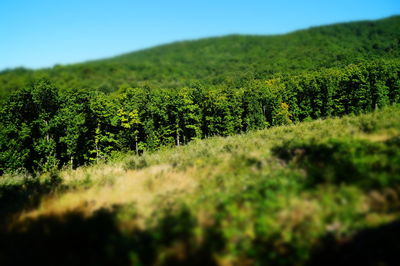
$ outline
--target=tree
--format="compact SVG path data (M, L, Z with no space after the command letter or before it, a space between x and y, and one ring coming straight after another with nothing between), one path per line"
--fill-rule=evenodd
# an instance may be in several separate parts
M287 103L283 102L280 105L280 109L278 113L274 116L274 124L277 125L284 125L291 124L292 122L291 118L290 120L291 115L289 111L289 106Z
M135 150L137 155L139 152L138 142L139 126L141 122L139 118L139 114L137 110L135 108L131 111L126 111L122 108L121 107L118 111L118 115L122 129L122 136L130 142L134 142L134 144Z

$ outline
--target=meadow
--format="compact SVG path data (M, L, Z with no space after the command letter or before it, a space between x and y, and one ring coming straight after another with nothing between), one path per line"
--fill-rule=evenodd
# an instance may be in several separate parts
M138 155L128 154L117 156L110 161L89 166L44 173L36 177L26 174L4 175L1 180L2 223L6 225L2 231L0 259L4 264L34 263L66 265L71 264L126 265L177 265L181 264L210 265L322 265L379 264L394 265L397 259L400 206L399 196L400 190L400 106L394 105L366 114L324 119L270 128L228 137L214 137L204 140L196 140L184 146L163 149Z

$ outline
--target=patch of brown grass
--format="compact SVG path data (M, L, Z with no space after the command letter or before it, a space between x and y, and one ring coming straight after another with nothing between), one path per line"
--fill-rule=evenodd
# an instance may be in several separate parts
M95 185L85 189L79 189L61 194L48 197L42 200L40 207L34 210L22 214L19 219L33 218L45 215L61 215L66 212L79 210L85 215L90 215L95 211L101 208L110 208L115 205L134 203L137 210L141 217L149 217L157 207L154 203L157 198L167 195L170 199L184 193L188 193L196 188L198 181L193 176L194 168L188 168L184 171L176 171L168 165L157 165L139 170L131 170L125 171L119 167L103 165L98 167L82 168L75 171L68 171L62 175L66 183L89 176L95 178L94 183L100 181L106 177L110 178L112 182L106 185Z

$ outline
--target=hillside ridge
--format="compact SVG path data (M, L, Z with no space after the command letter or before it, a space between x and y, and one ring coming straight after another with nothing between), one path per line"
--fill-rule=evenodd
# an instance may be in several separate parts
M68 88L88 88L111 92L123 87L154 87L173 88L191 86L199 82L208 86L219 85L226 85L235 82L248 79L263 79L270 78L279 73L284 73L288 74L333 67L343 67L350 64L373 60L400 58L400 30L400 16L395 16L374 21L367 21L342 23L325 26L313 27L281 35L232 35L177 42L158 46L109 58L68 65L58 65L51 68L32 70L22 68L0 72L0 98L19 88L24 87L41 78L47 78L59 87Z

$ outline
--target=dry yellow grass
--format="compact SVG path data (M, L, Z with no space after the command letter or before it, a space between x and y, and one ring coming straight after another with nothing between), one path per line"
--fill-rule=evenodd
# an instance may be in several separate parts
M396 136L396 132L386 131L380 131L380 132L373 134L359 134L357 137L361 139L373 142L383 142L388 140Z
M44 215L61 215L66 212L78 210L87 216L101 208L110 208L114 205L130 203L135 203L136 209L140 216L144 218L149 217L157 206L154 204L156 199L167 195L170 200L184 193L189 193L195 189L198 184L198 180L194 178L196 169L192 167L182 171L173 170L169 164L152 166L141 170L130 170L126 171L120 166L115 166L104 165L93 167L81 168L74 171L67 171L62 173L62 177L66 183L76 181L89 175L95 178L92 182L99 182L98 186L94 185L87 189L80 189L44 198L38 208L21 214L19 219L32 218Z

